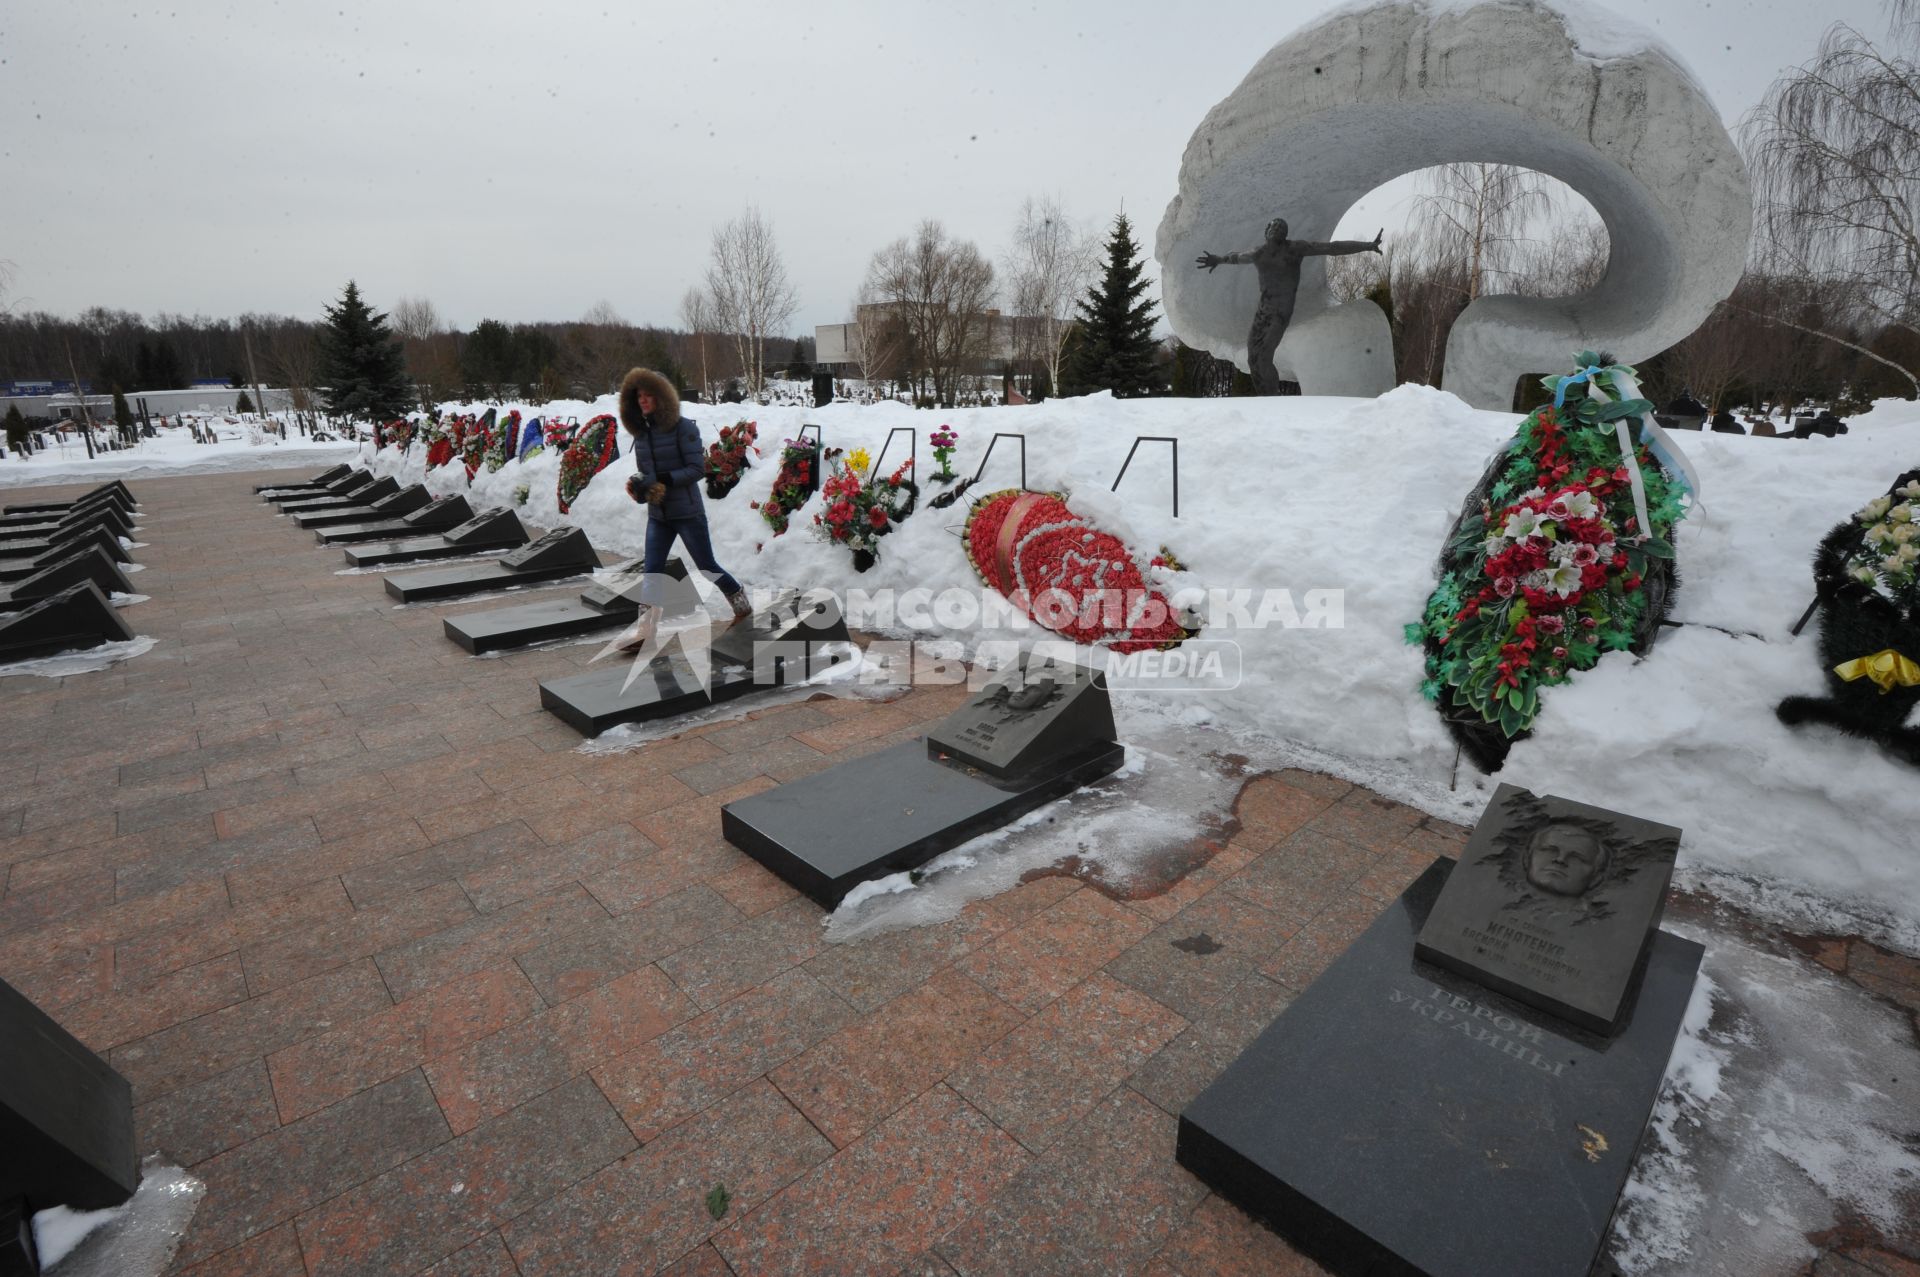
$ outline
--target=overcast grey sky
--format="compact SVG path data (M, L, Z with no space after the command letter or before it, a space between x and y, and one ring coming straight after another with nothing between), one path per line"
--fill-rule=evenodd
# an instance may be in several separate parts
M755 202L774 226L800 299L794 329L842 319L872 251L933 215L998 261L1023 197L1052 191L1074 217L1105 222L1123 203L1148 254L1190 132L1272 44L1331 5L1320 0L1035 5L998 0L620 4L608 0L166 3L9 0L0 10L0 255L17 266L13 302L68 314L92 305L228 316L261 310L316 317L350 276L377 306L423 295L452 323L574 319L602 298L633 322L674 323L681 295L702 276L712 227ZM1832 20L1881 30L1880 0L1609 0L1614 12L1655 30L1685 54L1731 125L1781 68L1807 59ZM1351 220L1395 222L1397 191L1357 209Z

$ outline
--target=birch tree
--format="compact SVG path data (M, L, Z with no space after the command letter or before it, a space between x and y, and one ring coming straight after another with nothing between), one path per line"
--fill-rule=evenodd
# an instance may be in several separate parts
M1019 354L1046 367L1049 387L1059 388L1063 351L1072 328L1075 303L1088 290L1098 265L1099 240L1088 228L1071 223L1057 199L1050 196L1023 201L1004 264L1016 329L1015 338Z
M751 392L758 394L765 386L765 343L768 336L783 330L797 307L796 294L788 278L771 227L755 207L749 206L741 216L713 230L712 258L705 277L718 327L732 335Z

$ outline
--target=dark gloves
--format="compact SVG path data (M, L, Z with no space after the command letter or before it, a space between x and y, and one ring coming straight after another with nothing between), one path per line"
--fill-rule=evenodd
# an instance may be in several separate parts
M627 480L626 489L631 499L638 503L643 502L656 505L663 501L666 494L666 486L643 475L634 475Z

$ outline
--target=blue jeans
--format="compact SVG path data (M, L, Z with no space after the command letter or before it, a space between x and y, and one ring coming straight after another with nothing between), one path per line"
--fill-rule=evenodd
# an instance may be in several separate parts
M740 592L740 584L717 563L712 547L709 528L703 515L690 518L668 519L656 514L649 519L646 537L644 571L650 575L663 573L674 542L677 537L696 567L708 576L726 596Z

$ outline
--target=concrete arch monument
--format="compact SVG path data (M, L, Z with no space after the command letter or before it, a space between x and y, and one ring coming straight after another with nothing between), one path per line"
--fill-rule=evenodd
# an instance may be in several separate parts
M1396 176L1446 162L1489 162L1524 166L1556 177L1586 197L1606 225L1614 250L1602 283L1584 294L1550 300L1488 295L1472 302L1451 329L1445 386L1476 407L1507 410L1520 375L1559 369L1576 349L1606 350L1625 363L1647 358L1688 335L1733 288L1744 268L1751 229L1751 198L1745 167L1705 89L1658 38L1590 4L1573 14L1538 0L1388 0L1340 9L1275 45L1198 126L1182 158L1179 187L1159 226L1155 249L1169 324L1186 343L1247 368L1247 341L1260 290L1253 271L1194 269L1201 252L1229 253L1259 244L1271 218L1285 218L1295 239L1329 241L1340 217L1363 195ZM1306 259L1295 314L1274 359L1278 370L1311 394L1376 396L1396 382L1386 316L1370 301L1337 305L1326 290L1324 258Z

